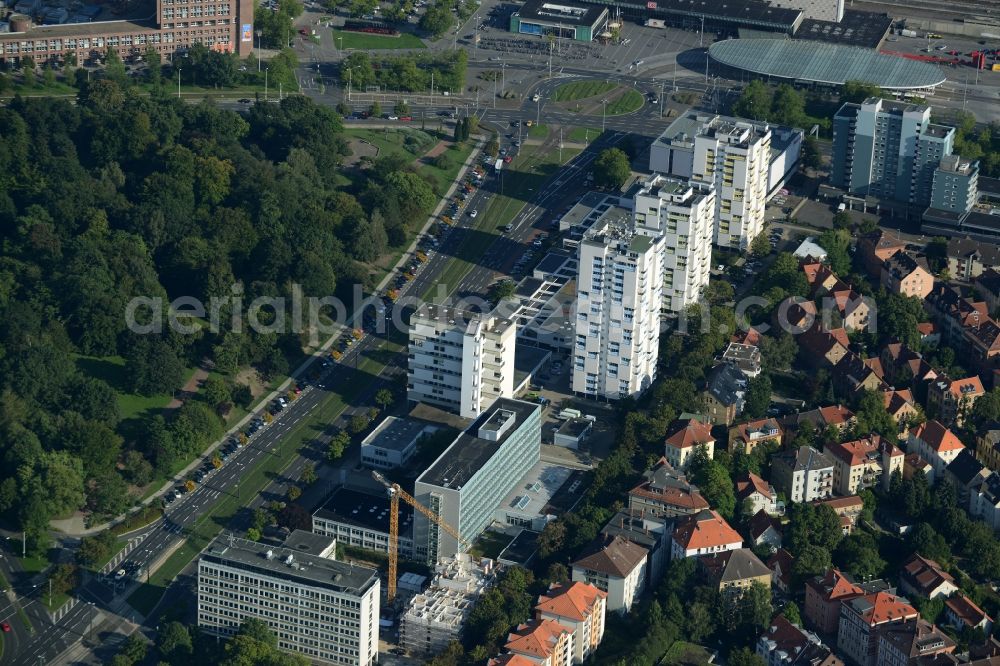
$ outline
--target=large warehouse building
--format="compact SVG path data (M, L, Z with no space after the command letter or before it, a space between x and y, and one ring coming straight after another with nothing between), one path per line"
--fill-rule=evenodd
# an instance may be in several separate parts
M937 66L896 56L884 55L869 49L803 40L769 39L736 39L717 42L709 46L709 56L717 65L770 78L804 84L839 86L850 80L870 82L886 90L925 90L935 88L947 79Z

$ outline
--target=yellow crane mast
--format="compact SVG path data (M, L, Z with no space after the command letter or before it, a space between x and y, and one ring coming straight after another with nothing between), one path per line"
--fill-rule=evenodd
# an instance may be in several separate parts
M401 498L418 511L453 537L462 545L467 548L472 545L453 527L402 489L399 485L388 480L377 471L372 471L373 478L385 486L389 493L390 499L390 521L389 536L387 601L391 603L395 597L396 593L398 558L398 519L399 499Z

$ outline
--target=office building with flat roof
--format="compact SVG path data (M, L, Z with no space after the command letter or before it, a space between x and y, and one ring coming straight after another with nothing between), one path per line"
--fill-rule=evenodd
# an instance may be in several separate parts
M979 162L965 159L955 154L943 157L933 175L930 208L937 210L946 211L961 214L968 213L976 203L978 195Z
M538 404L501 397L487 410L440 455L435 462L416 479L414 497L462 535L470 543L479 536L494 519L494 514L504 500L539 460L541 439L541 408ZM414 546L416 557L432 563L465 550L462 543L417 512L414 518Z
M586 42L595 41L607 28L609 13L607 7L593 4L584 5L566 0L553 1L535 0L528 0L510 17L510 32L531 35L552 35L567 39Z
M390 500L386 492L372 493L341 486L331 494L312 515L312 531L317 534L335 538L339 543L357 548L388 553ZM402 501L399 505L399 534L398 541L400 557L411 560L413 556L413 508Z
M361 442L361 462L372 467L385 470L405 465L416 451L418 441L426 434L433 433L437 429L427 424L404 418L390 416L385 419Z
M34 25L31 16L13 15L10 22L10 32L0 33L0 63L9 64L29 55L39 64L60 62L72 53L80 64L95 62L105 57L109 49L116 51L125 61L138 60L149 47L169 59L184 52L195 44L202 44L211 50L236 53L241 57L247 57L253 48L254 30L254 3L250 0L194 0L179 2L172 0L158 0L149 4L147 18L135 20L100 20L48 25Z
M660 327L659 313L662 303L664 236L638 233L630 211L617 207L611 209L584 234L578 248L579 264L577 286L575 337L573 352L572 388L576 394L614 400L637 395L648 388L655 377Z
M798 161L804 132L788 128L773 128L767 124L699 112L691 110L678 118L652 143L649 170L713 185L715 192L715 225L712 238L716 245L738 249L746 249L763 228L765 204L769 193L775 190L793 170ZM782 150L771 150L779 129L781 129Z
M380 581L377 570L336 561L324 554L330 548L320 548L315 535L288 541L292 547L275 547L222 534L201 553L198 565L197 625L207 632L225 636L235 635L244 620L252 618L264 621L276 635L279 649L300 654L314 661L323 663L368 666L378 661Z
M884 100L880 98L870 98L861 104L845 103L834 116L831 184L855 196L869 196L913 204L922 210L931 204L934 178L943 158L951 155L955 136L954 128L932 123L930 106Z
M709 281L711 266L711 245L713 237L715 208L715 191L713 185L654 174L647 179L634 199L634 221L639 232L663 236L663 312L678 313L690 305L699 301Z
M476 418L498 398L513 396L515 388L515 358L516 324L510 319L427 303L420 306L411 316L409 334L408 399L412 401L428 403L459 414L465 418Z

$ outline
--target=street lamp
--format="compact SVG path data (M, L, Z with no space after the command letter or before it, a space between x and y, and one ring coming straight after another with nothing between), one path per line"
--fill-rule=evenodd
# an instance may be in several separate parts
M605 97L602 101L602 134L605 130L606 120L606 106L608 101Z
M540 106L541 98L540 96L536 98L536 119L535 124L538 125L540 120Z
M180 99L181 95L181 74L182 68L178 67L177 69L178 73L178 99Z
M265 75L265 101L268 101L268 78L269 66L265 67L264 71Z
M258 49L257 47L258 52L257 56L258 64L258 74L261 70L261 56L260 54L262 38L262 30L256 30L256 34L258 41Z
M343 36L339 36L337 39L340 45L338 49L339 51L343 51L343 47L342 44L343 40Z

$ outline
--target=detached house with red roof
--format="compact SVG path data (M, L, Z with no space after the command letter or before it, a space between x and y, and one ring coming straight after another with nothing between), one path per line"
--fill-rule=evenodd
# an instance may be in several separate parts
M705 448L706 453L711 460L714 456L714 447L715 441L711 434L711 426L694 418L683 421L674 422L665 441L665 457L671 466L682 471L686 470L694 453L701 447Z
M552 620L569 629L573 635L574 663L581 663L594 653L601 642L604 636L607 601L607 593L590 584L579 582L562 584L553 584L545 594L539 596L538 603L535 608L537 620Z
M711 507L693 484L689 483L683 473L677 471L665 458L662 458L654 468L644 473L644 480L629 492L629 510L642 512L655 517L673 517L690 515Z
M778 512L777 505L777 494L773 487L765 480L751 472L747 472L736 480L736 498L739 506L745 506L748 502L750 506L749 514L753 515L760 511L764 511L769 514L774 514Z
M572 580L592 585L607 594L606 604L609 611L627 613L645 586L648 551L643 547L618 536L598 538L583 556L572 564Z
M952 462L965 447L953 432L938 421L932 420L918 426L912 430L907 445L907 452L916 453L922 458L931 464L934 469L936 479L941 479L947 466Z
M837 648L846 661L861 666L877 666L877 656L880 632L893 626L917 619L919 615L917 611L906 599L887 592L876 592L851 599L841 604L841 612L838 630Z
M835 492L841 495L849 496L858 494L862 490L880 485L887 491L893 472L903 473L904 454L897 446L876 434L843 443L834 442L825 445L825 452L834 462L834 471L833 482Z
M532 620L518 626L508 637L505 648L509 653L520 656L539 666L571 666L573 662L573 637L571 631L566 627L553 620Z
M945 620L959 632L966 628L973 629L981 629L986 636L990 636L993 625L993 619L968 597L960 592L945 600Z
M865 590L853 583L848 576L835 568L831 568L827 573L807 581L803 615L807 624L823 634L830 635L836 634L840 619L840 606L845 601L863 595Z
M951 575L943 570L936 561L914 554L904 562L900 575L900 586L903 593L930 599L942 597L949 597L959 589Z
M773 444L777 449L781 446L783 431L775 418L764 418L736 424L729 429L729 447L730 451L740 450L747 454L751 453L759 446L766 444Z
M886 410L896 421L899 425L900 439L905 438L905 434L908 429L905 424L912 422L919 414L911 389L901 389L899 390L891 389L882 392L884 403Z
M985 394L985 390L979 376L975 375L962 379L953 380L945 375L940 375L937 379L929 383L927 389L927 411L929 415L933 415L943 424L950 426L954 425L961 426L964 420L965 416L969 414L976 400Z
M679 520L675 527L672 537L672 559L679 559L739 549L743 546L743 539L733 527L714 510L704 510L695 515Z

